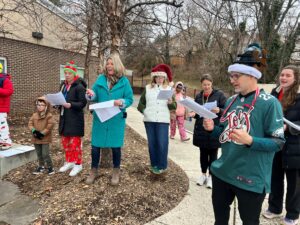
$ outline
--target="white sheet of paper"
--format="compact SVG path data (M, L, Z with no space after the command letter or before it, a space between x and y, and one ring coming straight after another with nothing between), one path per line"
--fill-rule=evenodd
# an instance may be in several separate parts
M294 123L293 123L285 118L283 118L283 121L288 125L299 131L300 131L300 126Z
M158 93L157 99L162 100L166 100L171 99L173 94L174 94L173 90L160 90L159 95Z
M89 106L90 111L91 110L94 110L96 114L102 123L110 119L122 111L116 106L114 106L114 100L110 100L112 101L109 101L93 104Z
M180 105L181 104L187 107L195 112L202 117L206 118L211 119L217 118L217 115L208 110L204 107L195 102L193 99L189 98L185 98L180 101Z
M208 102L203 105L203 107L204 107L209 110L211 110L217 107L217 101L213 101L215 102Z
M66 101L62 93L63 92L57 92L59 93L52 94L48 94L45 96L48 102L52 105L62 105L66 103Z
M107 108L114 107L114 100L110 100L110 101L101 102L99 103L91 104L89 107L90 110L100 109L103 108Z

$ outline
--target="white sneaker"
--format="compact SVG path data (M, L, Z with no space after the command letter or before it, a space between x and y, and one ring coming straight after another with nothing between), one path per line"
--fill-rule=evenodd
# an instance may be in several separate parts
M74 163L70 163L68 162L63 165L65 166L62 166L59 170L59 172L66 172L68 170L73 168L75 164Z
M213 177L209 176L208 175L206 183L206 187L212 189L212 178Z
M201 186L205 184L207 179L207 176L203 174L202 174L197 182L197 185Z
M74 166L69 175L70 176L72 177L77 175L81 170L82 172L82 165L74 165Z

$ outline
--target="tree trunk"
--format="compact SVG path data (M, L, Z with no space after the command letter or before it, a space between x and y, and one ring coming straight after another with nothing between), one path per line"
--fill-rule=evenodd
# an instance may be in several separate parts
M93 43L93 33L92 24L94 20L94 11L92 6L90 16L88 12L87 15L87 36L88 40L86 53L85 58L84 73L84 77L88 84L89 84L89 66L91 58L92 49Z

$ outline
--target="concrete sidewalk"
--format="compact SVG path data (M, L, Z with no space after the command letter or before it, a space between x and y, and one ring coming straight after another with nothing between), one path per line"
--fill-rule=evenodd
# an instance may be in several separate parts
M162 216L146 224L149 225L212 225L214 222L213 210L211 200L211 189L209 189L204 186L201 187L195 184L200 174L199 149L192 144L192 135L188 134L191 139L189 142L181 142L179 136L175 136L175 140L170 140L169 145L169 158L182 168L189 178L189 189L183 200L172 210ZM144 138L147 139L143 121L143 115L138 112L136 108L130 107L127 111L128 113L127 124ZM237 220L236 224L242 224L237 214ZM230 218L230 224L233 224L233 218ZM232 211L231 215L233 215Z

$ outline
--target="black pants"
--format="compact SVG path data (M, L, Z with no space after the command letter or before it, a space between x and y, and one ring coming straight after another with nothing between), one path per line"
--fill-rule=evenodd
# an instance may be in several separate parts
M215 218L215 225L228 225L230 214L230 206L236 196L238 203L238 208L243 225L259 225L259 220L262 204L264 200L266 193L257 193L249 191L244 190L236 187L223 181L216 177L217 176L212 175L213 188L212 189L212 199Z
M300 208L300 169L282 169L282 151L276 153L273 162L272 172L271 187L271 192L269 196L269 210L274 213L278 214L282 212L283 208L284 186L284 175L286 175L287 183L287 187L285 207L287 212L286 217L290 219L294 219L294 220L299 218Z
M213 161L215 161L217 158L218 148L216 149L199 148L200 150L200 161L202 173L206 173L208 168L210 168L211 165Z

